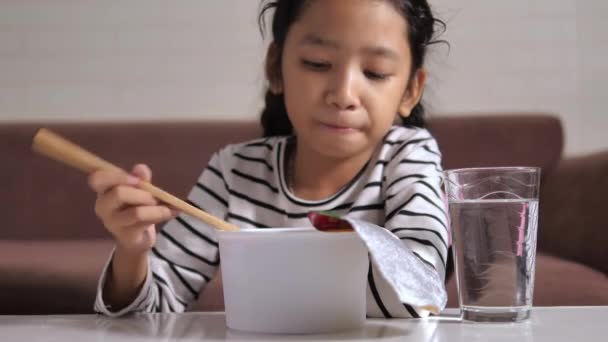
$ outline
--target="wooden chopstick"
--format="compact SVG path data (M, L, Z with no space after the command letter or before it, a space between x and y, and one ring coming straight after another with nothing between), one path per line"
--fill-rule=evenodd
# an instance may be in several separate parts
M43 128L38 130L33 139L32 149L38 153L78 169L88 174L101 169L107 169L127 173L126 171L101 158L55 133L47 129ZM223 220L213 216L207 213L146 181L141 180L138 187L150 193L156 198L202 221L219 230L226 231L239 231L238 227Z

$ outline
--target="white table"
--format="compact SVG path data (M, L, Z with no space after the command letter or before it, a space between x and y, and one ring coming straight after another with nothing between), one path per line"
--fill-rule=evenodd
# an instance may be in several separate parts
M330 341L335 340L376 341L461 341L465 342L484 341L552 342L567 341L585 342L598 341L608 341L608 306L603 307L573 307L533 308L531 320L521 323L468 323L460 321L457 310L447 310L444 317L409 320L401 319L397 320L369 319L361 330L325 335L275 335L243 333L226 329L224 313L144 314L117 319L94 315L20 316L0 316L0 341L98 341L221 341L225 340L240 341Z

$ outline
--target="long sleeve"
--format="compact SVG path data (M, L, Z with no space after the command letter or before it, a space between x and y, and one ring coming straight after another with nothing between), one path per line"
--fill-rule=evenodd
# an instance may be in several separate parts
M214 276L219 265L219 254L217 237L213 228L185 214L181 214L177 217L167 222L158 233L156 243L149 254L148 275L137 297L130 305L119 311L112 311L103 301L103 287L111 262L111 257L100 278L95 305L95 311L114 317L133 312L184 312L189 304L196 300L200 291ZM216 153L212 158L188 196L188 202L217 217L225 218L228 205L228 188L223 177L220 159Z
M436 272L442 280L445 276L445 265L449 241L447 217L442 188L441 158L435 141L425 129L394 127L385 138L377 153L348 186L332 197L318 202L302 201L286 191L283 166L286 138L263 139L227 147L214 156L189 195L190 202L217 216L250 228L302 226L307 223L307 212L330 210L384 227L395 235L429 273ZM102 286L108 266L100 281L96 305L96 310L107 315L118 316L129 312L184 311L214 275L219 264L218 242L213 229L184 215L167 223L159 234L156 245L150 253L149 274L137 298L125 309L115 313L103 304ZM418 317L430 314L402 301L371 260L368 274L367 301L367 314L371 317Z
M385 202L385 228L391 231L420 261L437 272L441 279L445 278L447 256L450 241L446 206L442 187L443 181L441 166L441 157L434 139L423 129L415 137L404 142L396 149L388 162L385 172L384 196ZM368 281L378 309L372 315L382 317L423 317L430 313L416 308L406 303L400 303L396 295L371 262Z

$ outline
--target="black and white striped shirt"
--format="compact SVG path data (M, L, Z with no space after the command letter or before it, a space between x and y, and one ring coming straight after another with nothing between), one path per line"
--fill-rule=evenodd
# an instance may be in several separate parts
M443 280L445 276L449 239L448 220L442 186L441 156L436 142L427 130L419 128L392 127L367 163L349 184L329 198L318 201L300 200L287 189L285 173L285 152L289 137L273 137L240 144L228 145L213 156L188 196L189 202L214 215L244 228L287 227L311 226L307 216L309 211L331 211L377 224L393 232L421 261L433 267ZM117 312L112 312L105 305L101 294L107 266L101 277L95 307L96 311L113 316L135 311L156 312L181 312L198 297L198 293L212 279L219 265L218 241L213 228L185 215L181 215L167 223L159 233L155 247L151 250L149 273L140 293L131 305ZM370 261L367 292L367 314L371 317L417 317L429 314L402 303Z

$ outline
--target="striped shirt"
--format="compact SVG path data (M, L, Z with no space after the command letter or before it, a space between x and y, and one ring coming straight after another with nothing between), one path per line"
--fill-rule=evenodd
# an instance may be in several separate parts
M368 162L348 184L331 197L317 201L299 199L287 188L285 170L286 147L292 137L274 137L226 146L214 155L188 196L189 202L209 213L243 228L292 227L311 226L306 214L312 211L330 211L376 224L390 230L424 263L434 268L444 280L450 239L446 209L442 186L441 156L436 142L427 130L420 128L393 127L379 144ZM115 313L103 303L102 288L110 261L106 265L100 281L94 310L110 316L117 316L130 312L182 312L197 298L199 293L215 274L219 264L218 242L214 229L186 215L181 215L165 224L158 234L157 241L150 254L148 275L137 298L128 306ZM400 301L370 260L367 291L367 316L372 317L419 317L429 314Z

